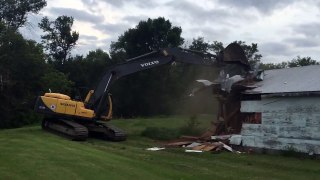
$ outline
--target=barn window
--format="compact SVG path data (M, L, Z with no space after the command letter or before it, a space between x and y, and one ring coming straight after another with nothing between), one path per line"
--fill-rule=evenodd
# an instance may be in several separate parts
M261 112L258 112L254 113L242 113L245 114L244 123L251 124L261 124Z

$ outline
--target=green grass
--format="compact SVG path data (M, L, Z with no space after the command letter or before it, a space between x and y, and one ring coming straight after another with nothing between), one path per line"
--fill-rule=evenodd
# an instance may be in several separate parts
M141 132L148 126L161 127L179 128L186 123L185 118L174 118L160 118L128 120L116 120L112 123L120 127L129 133L128 141L117 143L91 139L85 142L74 142L42 131L39 126L29 127L0 131L0 179L211 179L215 178L224 179L320 179L320 162L316 160L304 159L289 157L265 155L255 155L224 153L217 154L205 153L198 154L186 153L181 149L168 149L161 151L154 152L146 151L145 148L156 146L157 142L141 136ZM202 118L200 127L205 128L208 126L210 118Z

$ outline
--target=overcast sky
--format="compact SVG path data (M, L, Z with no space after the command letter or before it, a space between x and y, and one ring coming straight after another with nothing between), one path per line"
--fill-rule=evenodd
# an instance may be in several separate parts
M185 38L186 43L191 42L193 38L202 37L207 41L211 42L216 40L222 42L226 45L235 40L240 40L250 43L258 43L258 47L263 57L263 62L280 62L286 60L290 60L298 55L305 56L309 56L316 60L320 61L320 0L199 0L195 1L189 0L103 0L47 0L47 6L37 15L30 15L28 25L20 30L25 37L39 41L41 32L36 26L43 16L47 16L52 20L61 15L73 16L75 20L73 29L80 33L79 41L73 53L86 55L88 51L100 48L109 52L109 46L111 41L115 41L123 32L129 28L135 27L139 21L149 18L156 18L160 16L170 20L174 26L179 26L183 29L182 37Z

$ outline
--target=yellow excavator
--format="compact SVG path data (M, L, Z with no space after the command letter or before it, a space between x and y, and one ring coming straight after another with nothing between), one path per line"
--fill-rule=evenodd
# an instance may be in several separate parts
M106 70L104 75L94 90L90 90L87 95L84 102L73 100L67 95L56 93L46 93L42 96L37 97L34 109L36 112L44 114L45 116L42 122L42 129L65 136L73 140L86 140L89 135L95 137L113 141L122 141L126 139L126 134L121 130L107 123L112 117L112 99L109 93L109 86L121 77L137 72L176 62L219 67L223 68L235 65L244 71L248 71L250 66L243 50L238 44L232 43L225 48L219 55L214 55L209 53L205 53L179 48L166 48L151 52L128 60L124 63L116 65Z

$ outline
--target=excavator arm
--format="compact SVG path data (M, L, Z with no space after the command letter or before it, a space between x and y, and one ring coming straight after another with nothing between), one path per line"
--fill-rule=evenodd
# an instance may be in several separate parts
M237 63L245 67L248 66L247 60L240 46L236 44L232 43L222 52L217 56L212 54L195 51L179 48L167 48L156 51L140 56L130 59L128 59L125 63L116 65L108 69L104 75L96 88L93 93L90 97L87 103L87 108L93 109L97 118L99 118L104 111L106 106L108 103L108 91L111 84L118 79L124 76L135 73L141 71L176 62L186 63L190 64L212 66L222 66L227 63ZM228 47L232 47L231 51ZM230 57L232 60L231 62Z

